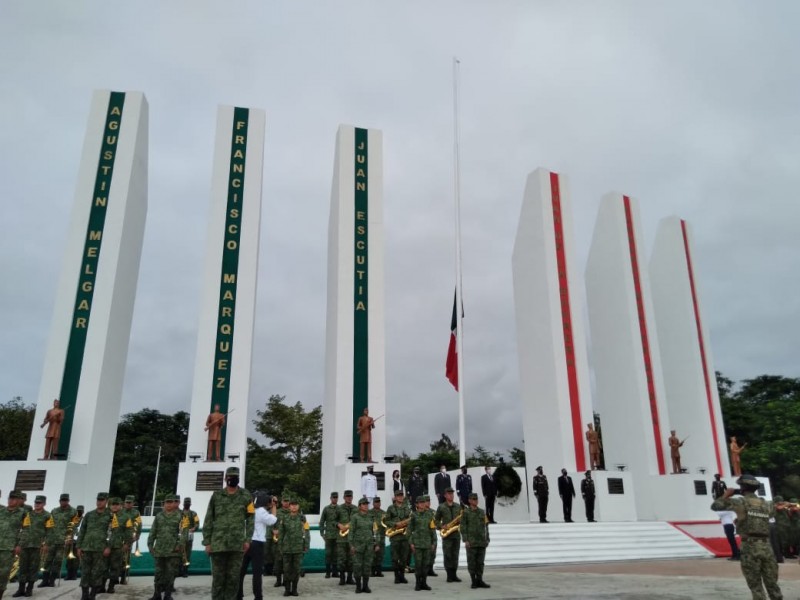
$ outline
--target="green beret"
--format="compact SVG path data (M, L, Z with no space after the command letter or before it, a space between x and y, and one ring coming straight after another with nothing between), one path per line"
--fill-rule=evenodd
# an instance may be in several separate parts
M85 510L84 505L79 505L76 507L76 511L81 512Z
M332 491L330 495L331 498L338 498L339 496L338 492L336 491Z
M226 468L225 475L226 477L231 476L238 476L240 475L240 471L238 467L233 466Z
M135 497L132 495L127 495L125 498L125 502L131 502L131 503L135 501Z
M363 498L359 499L358 504L359 506L363 504L369 504L369 500L365 497L361 497Z
M344 497L353 497L353 491L351 490L345 490L344 493Z
M109 500L109 504L112 505L121 505L123 500L119 497L111 497Z
M473 492L469 494L468 498L471 499L478 499L478 494L474 492Z
M9 499L23 499L23 496L21 492L17 490L12 490L9 494Z
M35 498L35 502L47 503L46 502L46 497L42 495L37 495Z
M69 501L70 499L70 495L67 493L62 493L59 498L60 501Z
M96 499L99 500L108 500L109 496L109 494L104 492L100 492L99 494L98 492Z

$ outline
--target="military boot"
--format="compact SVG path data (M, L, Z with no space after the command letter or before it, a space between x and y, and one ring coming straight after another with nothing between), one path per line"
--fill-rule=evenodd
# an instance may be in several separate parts
M38 586L37 585L38 588L49 587L48 583L50 579L50 575L49 573L45 573L42 575L42 579Z
M299 596L299 594L297 590L298 584L298 578L296 577L293 581L291 585L291 596Z
M439 575L433 570L433 566L431 565L428 570L426 577L429 576L437 577Z
M482 576L479 576L475 579L477 579L477 587L480 588L490 588L491 586L483 581Z
M459 582L463 581L457 576L457 570L458 569L454 568L452 570L452 581L455 582Z
M284 597L288 597L291 596L291 585L288 579L285 583L284 588L285 590L283 594Z
M421 578L421 589L427 591L431 591L432 588L427 584L427 575L423 575Z
M25 595L25 583L19 582L19 587L17 591L11 596L13 597L24 597Z
M395 569L394 572L394 582L395 584L399 584L400 582L400 571L397 569Z
M355 593L358 594L362 593L362 578L360 577L355 577L356 585Z
M89 600L89 587L87 586L81 586L82 593L81 598L80 600Z
M369 577L364 577L363 580L362 591L365 593L371 593L371 588L370 590L368 583L369 581Z
M164 595L163 600L173 600L173 598L170 591L168 590L167 590Z
M416 579L415 587L415 591L420 591L422 590L421 583L421 576L415 573L415 581Z
M276 581L274 585L274 587L281 587L283 584L283 576L281 575L277 575L276 577Z
M161 595L160 587L156 584L153 596L147 600L162 600Z
M345 577L345 572L343 571L341 571L339 577L339 584L340 586L344 586L346 584Z
M330 563L326 563L325 567L326 567L325 573L325 577L326 579L331 577L331 567Z
M30 581L32 582L27 582L26 587L25 593L25 597L32 597L34 582Z
M107 589L107 593L111 594L115 593L115 589L114 589L117 583L117 579L112 577L109 581Z
M374 576L379 577L384 577L382 570L382 564L379 562L376 566L374 573Z
M471 573L470 572L470 576L472 583L471 582L471 587L472 589L476 589L478 588L477 579L475 575Z
M352 571L348 572L347 571L347 575L346 584L353 585L355 584L355 580L354 580Z
M401 569L400 572L400 583L406 584L409 582L408 581L405 576L405 574L403 569Z

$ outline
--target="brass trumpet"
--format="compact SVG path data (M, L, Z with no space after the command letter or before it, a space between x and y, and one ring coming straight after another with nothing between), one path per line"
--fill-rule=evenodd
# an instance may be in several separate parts
M405 535L406 531L410 518L409 519L405 519L398 522L392 527L388 527L385 532L387 537L391 538L397 535Z
M443 526L440 532L443 539L448 537L459 529L460 523L462 516L461 511L453 520Z
M342 537L347 537L349 534L350 525L349 524L345 524L344 528L339 530L339 536Z

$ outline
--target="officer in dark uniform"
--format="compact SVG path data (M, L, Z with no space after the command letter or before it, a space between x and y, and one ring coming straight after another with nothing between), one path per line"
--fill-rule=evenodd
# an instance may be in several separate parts
M533 478L533 491L538 503L538 507L539 523L547 523L547 510L549 495L549 485L546 477L543 473L543 467L539 465L536 469L537 473Z
M408 480L406 487L412 509L416 506L416 502L418 498L426 493L426 489L425 482L421 475L420 467L417 466L413 468L412 476Z
M727 488L727 486L725 482L721 480L721 474L715 474L711 489L713 499L715 500L721 497L724 493Z
M586 517L588 522L595 522L594 516L595 498L596 498L595 491L595 484L592 478L590 469L585 472L585 478L581 483L581 493L585 503Z

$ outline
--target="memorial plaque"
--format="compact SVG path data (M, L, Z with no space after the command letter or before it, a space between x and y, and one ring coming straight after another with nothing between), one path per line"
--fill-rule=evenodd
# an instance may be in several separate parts
M40 491L44 490L46 475L46 470L18 470L15 482L15 489L19 490L34 491Z
M224 478L224 473L221 471L198 471L195 488L196 491L216 491L223 488Z
M702 480L694 480L695 495L708 495L707 486L706 481Z
M624 495L624 482L622 478L607 478L608 489L608 493L611 494Z

